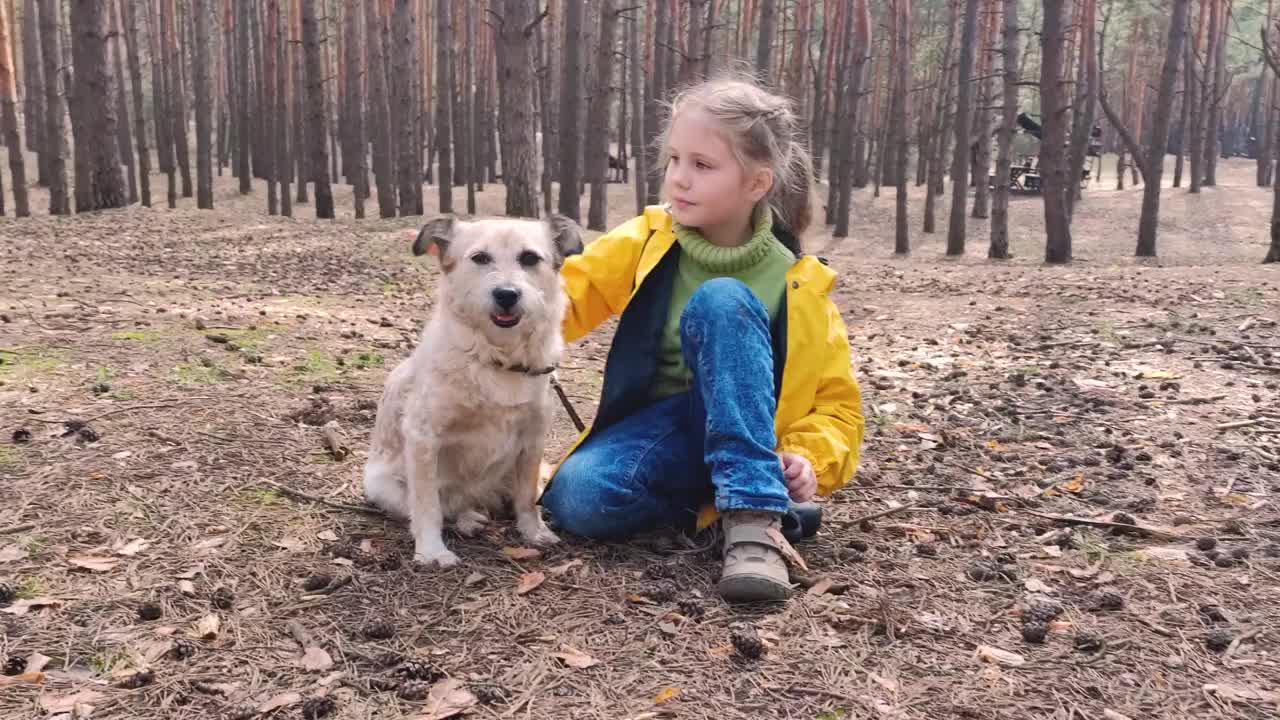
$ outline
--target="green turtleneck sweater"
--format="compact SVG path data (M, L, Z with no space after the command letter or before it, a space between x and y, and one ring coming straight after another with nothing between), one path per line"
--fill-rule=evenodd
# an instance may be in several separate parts
M685 306L695 290L707 280L722 277L737 278L751 289L768 310L771 326L781 305L786 285L785 275L797 258L772 234L772 214L767 206L762 205L755 215L753 235L746 244L736 247L722 247L711 244L697 230L676 224L674 230L681 251L667 319L660 343L656 376L652 394L655 400L665 398L690 389L691 374L682 355L680 337L680 319Z

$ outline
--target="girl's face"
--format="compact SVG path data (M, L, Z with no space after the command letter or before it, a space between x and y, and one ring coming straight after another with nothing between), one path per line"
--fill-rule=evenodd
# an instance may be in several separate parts
M687 111L676 116L668 136L669 159L664 176L663 193L669 202L674 220L684 226L699 228L708 239L719 244L717 236L730 228L739 234L744 226L749 237L752 210L772 185L772 172L767 168L758 168L748 172L738 161L724 135L699 111ZM732 244L741 243L746 237L735 239L727 238Z

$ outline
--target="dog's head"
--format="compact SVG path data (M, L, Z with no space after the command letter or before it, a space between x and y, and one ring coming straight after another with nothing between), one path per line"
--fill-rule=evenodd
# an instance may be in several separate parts
M582 252L581 232L575 222L556 214L543 221L509 218L500 218L466 221L447 215L426 222L413 244L413 254L420 255L430 253L438 256L443 272L442 284L443 298L449 309L496 344L520 335L527 335L545 328L548 323L559 324L565 305L558 272L566 256Z

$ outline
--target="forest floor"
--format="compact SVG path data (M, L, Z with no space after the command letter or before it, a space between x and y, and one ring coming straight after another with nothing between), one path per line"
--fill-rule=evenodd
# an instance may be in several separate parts
M1132 259L1141 189L1090 188L1075 215L1075 263L1044 267L1042 205L1037 197L1012 201L1012 262L986 261L987 221L969 221L970 254L944 260L944 235L919 235L921 196L912 195L914 254L893 258L893 194L856 193L853 238L838 242L818 232L808 244L841 274L834 295L848 323L868 424L861 469L852 484L825 501L826 522L816 539L801 546L813 587L782 607L726 607L712 591L719 561L713 548L663 535L612 545L573 540L530 558L508 522L473 540L448 539L464 564L447 572L416 569L406 528L360 509L360 471L384 377L409 351L431 303L434 264L410 257L408 234L422 219L352 220L350 191L337 192L338 221L266 216L264 192L242 199L229 176L219 178L216 212L137 208L66 218L0 219L0 313L0 582L17 594L0 612L0 658L21 675L0 677L0 718L46 717L92 705L94 718L302 717L330 709L339 718L443 717L462 707L474 718L1268 718L1280 712L1280 282L1276 266L1263 267L1271 192L1254 187L1252 163L1225 162L1221 187L1164 193L1158 265ZM580 412L591 417L609 337L607 328L569 350L560 375ZM748 660L730 643L733 632L757 632L768 651ZM631 188L615 185L611 225L631 215ZM574 436L561 412L548 451L551 460ZM480 197L481 212L501 212L502 187L490 186ZM327 451L321 427L333 419L345 459ZM861 524L856 519L898 506L899 513Z

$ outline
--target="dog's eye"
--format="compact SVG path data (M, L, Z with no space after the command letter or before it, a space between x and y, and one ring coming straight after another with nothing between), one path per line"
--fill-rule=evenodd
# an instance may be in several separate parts
M471 256L471 260L478 265L487 265L493 263L493 258L488 252L478 252Z
M525 267L533 267L541 262L542 258L538 253L526 250L521 253L518 257L518 260L521 265Z

